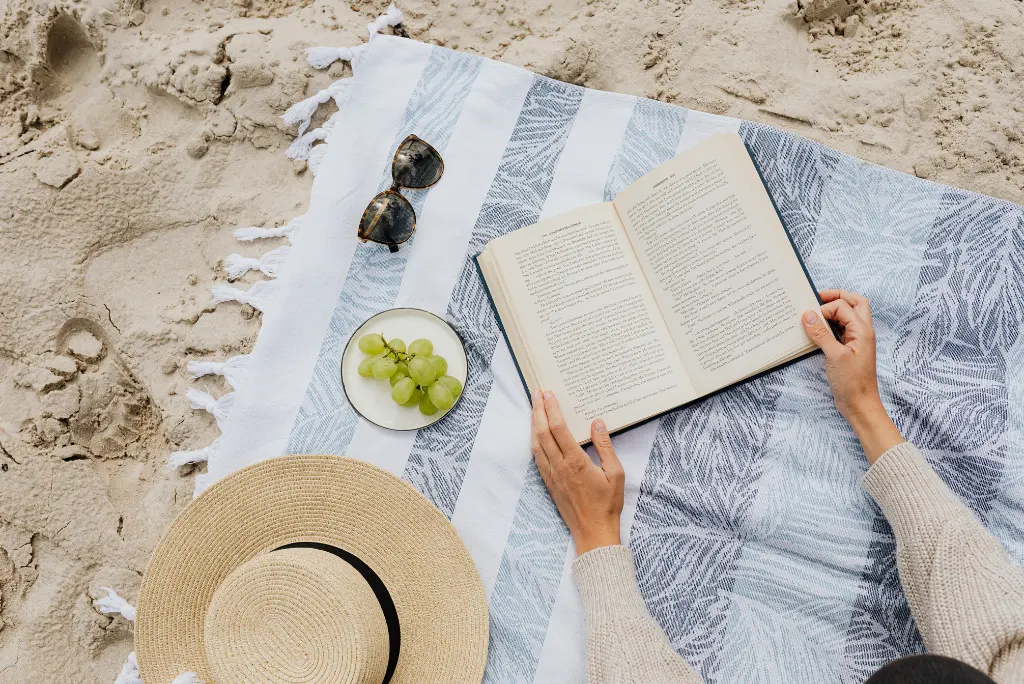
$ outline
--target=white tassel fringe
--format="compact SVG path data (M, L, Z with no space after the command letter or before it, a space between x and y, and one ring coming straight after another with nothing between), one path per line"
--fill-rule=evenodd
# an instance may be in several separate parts
M219 375L224 377L233 388L237 389L239 377L249 359L249 355L239 354L222 362L210 361L190 361L187 365L187 369L195 379L208 375Z
M205 410L213 415L219 427L228 415L233 407L234 401L234 392L230 392L221 396L220 398L215 398L207 392L195 389L191 389L187 391L186 395L190 402L193 409L198 410Z
M338 60L352 62L357 59L365 46L364 44L359 46L338 48L324 47L315 47L307 49L307 61L314 69L325 69ZM379 15L374 21L366 25L370 41L387 26L393 27L404 22L403 13L392 2L383 15Z
M171 684L204 684L196 672L185 672L176 677Z
M392 2L383 14L378 16L376 20L367 25L367 29L371 39L383 29L389 26L393 27L403 22L403 14Z
M352 47L343 47L339 48L325 47L314 47L307 49L306 54L309 65L316 69L326 69L336 61L345 61L352 62L364 48L365 44Z
M285 124L289 126L298 124L298 134L301 136L309 126L311 118L319 106L334 98L340 107L340 102L339 98L349 84L349 79L339 79L326 88L318 92L314 95L291 106L282 117Z
M237 240L242 241L250 241L258 239L278 237L288 237L291 242L292 234L300 225L302 216L293 219L284 225L270 228L256 227L242 227L234 229L234 235Z
M212 445L196 450L178 451L172 452L168 458L166 465L166 470L176 470L186 465L208 462L215 446L211 444Z
M112 589L108 587L100 587L101 590L107 592L106 596L94 600L93 604L98 610L104 614L119 614L129 621L134 622L136 615L136 608L129 603Z
M120 673L115 680L114 684L144 684L140 676L135 652L131 652L127 658L127 662L124 664Z
M214 286L211 290L215 302L220 303L231 301L236 301L242 304L249 304L259 311L265 311L268 304L277 290L277 281L271 280L264 280L253 284L247 291L225 285Z
M245 257L238 254L232 254L224 258L223 264L230 281L240 278L250 270L258 270L269 277L276 277L284 263L290 251L290 247L283 246L264 254L261 258Z
M299 160L308 159L315 143L319 141L327 140L328 131L321 127L308 132L296 138L284 154L290 158Z

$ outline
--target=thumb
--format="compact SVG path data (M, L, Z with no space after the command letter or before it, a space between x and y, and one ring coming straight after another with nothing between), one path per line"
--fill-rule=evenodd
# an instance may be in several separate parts
M814 344L824 351L826 357L830 357L842 350L843 346L835 337L819 311L809 310L802 315L802 322L805 330L808 336Z
M592 423L591 430L592 442L599 457L602 469L611 483L617 484L624 481L624 472L613 446L608 432L603 420L597 419Z

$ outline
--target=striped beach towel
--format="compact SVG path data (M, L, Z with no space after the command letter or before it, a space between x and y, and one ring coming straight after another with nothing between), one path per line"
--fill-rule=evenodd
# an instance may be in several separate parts
M290 234L290 251L270 259L277 277L245 290L218 289L218 300L237 299L265 310L259 341L245 362L205 365L203 372L227 372L237 391L220 400L196 396L196 403L217 413L224 434L201 454L176 455L177 461L209 459L196 491L250 462L289 453L336 453L367 460L407 480L451 518L475 560L489 598L491 634L486 683L584 683L583 615L571 574L572 544L529 455L529 405L472 260L489 240L553 214L609 199L639 176L714 132L737 132L747 141L816 284L861 292L873 300L883 398L899 427L1018 560L1024 555L1024 207L879 168L768 126L570 85L487 59L383 34L356 51L318 51L317 62L354 57L354 74L293 110L290 120L305 122L316 105L332 99L341 107L328 123L300 137L291 154L309 158L316 174L308 213L284 227L242 230L241 238ZM867 467L855 437L832 406L819 355L624 433L614 440L628 477L624 537L635 555L643 597L675 648L709 682L859 683L885 661L923 649L897 579L891 530L858 482ZM341 351L356 326L378 311L397 306L423 308L448 319L468 344L469 372L464 399L447 419L417 432L387 432L359 418L346 403L338 371ZM391 183L389 164L397 145L411 132L433 144L445 158L445 177L431 189L407 192L419 217L417 235L397 253L356 240L356 226L367 201Z

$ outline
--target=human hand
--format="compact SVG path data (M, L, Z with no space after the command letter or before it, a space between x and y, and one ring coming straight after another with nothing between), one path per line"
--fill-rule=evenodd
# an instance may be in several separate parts
M879 393L876 368L876 343L868 299L860 295L840 290L826 290L819 293L824 303L821 308L824 321L813 309L804 313L802 320L808 336L825 354L826 375L833 394L834 404L860 438L869 462L873 463L887 448L904 441L885 411ZM840 340L836 339L825 320L837 321L844 328Z
M575 542L577 555L581 555L595 548L620 544L620 518L624 503L624 472L615 452L603 421L595 420L591 426L591 439L600 458L601 466L596 466L588 455L576 442L567 427L556 399L551 392L534 391L531 398L533 406L531 440L532 452L544 482Z

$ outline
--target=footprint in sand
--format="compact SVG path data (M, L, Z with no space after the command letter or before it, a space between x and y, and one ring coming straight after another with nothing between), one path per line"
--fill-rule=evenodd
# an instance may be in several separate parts
M31 442L54 445L68 459L87 457L106 459L129 457L144 459L151 439L159 434L160 418L150 398L109 343L101 326L87 319L75 318L65 323L57 337L58 355L46 360L42 367L34 370L33 387L40 395L41 415L29 426Z
M26 30L21 44L22 52L19 56L29 68L31 77L36 86L35 95L42 100L51 99L69 90L88 85L99 66L97 51L86 29L76 17L52 6L49 10L36 9L31 27Z

